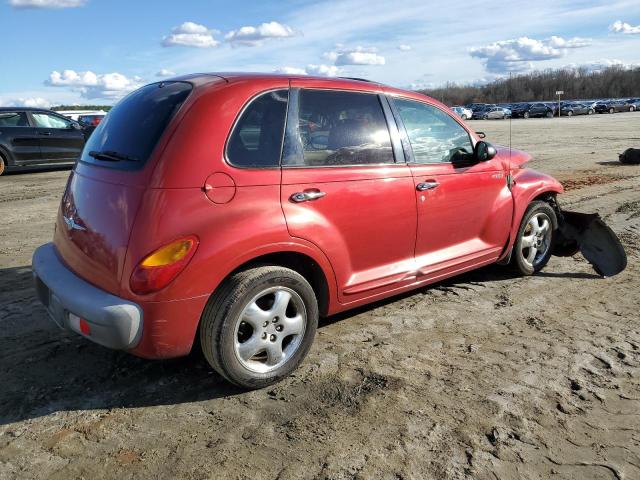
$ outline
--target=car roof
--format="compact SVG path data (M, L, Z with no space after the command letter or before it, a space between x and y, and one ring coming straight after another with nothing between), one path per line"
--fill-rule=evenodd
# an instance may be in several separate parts
M25 107L16 106L14 107L8 106L10 107L0 107L0 112L8 112L23 111L38 112L42 112L53 113L59 115L63 116L62 115L55 111L43 108Z
M194 84L197 87L206 85L212 83L217 83L222 80L228 83L242 82L249 80L257 80L255 81L268 80L285 79L299 81L305 83L321 83L325 86L330 86L335 88L346 87L357 87L358 90L384 92L417 99L427 99L431 102L441 106L446 109L447 107L440 102L424 94L414 91L400 89L367 79L350 77L334 77L272 73L248 72L213 72L209 73L197 73L173 77L162 81L187 81Z

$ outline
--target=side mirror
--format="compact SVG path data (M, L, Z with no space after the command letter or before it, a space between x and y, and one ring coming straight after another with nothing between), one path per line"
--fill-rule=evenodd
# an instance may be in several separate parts
M483 139L487 136L486 135L484 132L476 131L476 133L479 137L479 138Z
M492 145L484 141L480 141L476 143L474 150L474 156L477 161L481 162L490 160L496 156L497 150Z
M77 130L82 130L82 126L77 122L71 122L70 127L68 128L72 129Z

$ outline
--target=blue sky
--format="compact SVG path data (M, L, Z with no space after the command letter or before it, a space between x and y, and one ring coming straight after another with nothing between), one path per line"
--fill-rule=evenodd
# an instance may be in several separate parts
M0 21L6 62L0 75L0 104L48 105L62 103L87 103L110 104L136 87L171 75L203 71L265 71L365 77L400 87L433 87L448 82L482 82L513 72L582 65L595 69L614 63L626 65L640 64L640 0L485 1L373 0L315 1L299 0L222 2L202 0L165 1L124 0L0 0Z

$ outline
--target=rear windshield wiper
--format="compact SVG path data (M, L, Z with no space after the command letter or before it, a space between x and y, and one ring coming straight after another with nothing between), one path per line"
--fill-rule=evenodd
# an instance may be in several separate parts
M107 150L108 151L91 151L87 154L92 157L98 160L109 161L125 161L138 162L138 158L128 156L114 151Z

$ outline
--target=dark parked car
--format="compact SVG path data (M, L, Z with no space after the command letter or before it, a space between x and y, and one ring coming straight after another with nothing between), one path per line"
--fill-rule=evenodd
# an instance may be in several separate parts
M522 117L520 118L541 117L546 117L550 118L553 117L554 112L553 108L543 103L523 103L523 104L515 104L511 110L513 118Z
M105 114L92 114L88 115L80 115L78 118L79 123L81 124L84 130L85 138L88 139L91 134L100 123L105 117Z
M7 170L15 170L31 166L72 163L77 159L84 145L85 139L83 128L80 124L52 111L39 109L0 107L0 174Z
M613 113L626 111L630 111L631 107L627 104L625 100L609 100L607 101L598 102L595 107L595 111L598 113Z
M566 103L561 106L561 115L567 116L580 115L590 115L594 113L594 109L590 105L586 104L578 103Z

